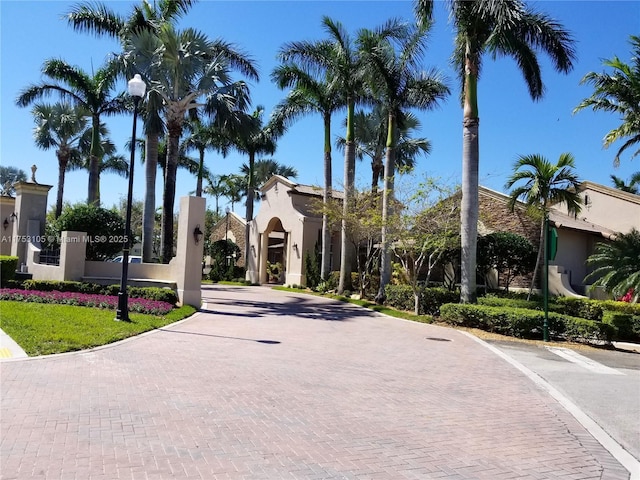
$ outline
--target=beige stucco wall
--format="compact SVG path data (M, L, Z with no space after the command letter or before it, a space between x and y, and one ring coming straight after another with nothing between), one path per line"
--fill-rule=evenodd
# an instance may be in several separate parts
M8 196L0 196L0 229L1 233L0 250L0 255L11 255L11 248L12 240L14 236L15 218L11 216L15 211L15 198ZM6 219L8 224L6 228L4 228L4 223Z

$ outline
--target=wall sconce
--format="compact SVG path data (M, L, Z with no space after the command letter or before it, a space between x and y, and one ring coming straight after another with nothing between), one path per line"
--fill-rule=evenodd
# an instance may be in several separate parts
M11 216L10 214L11 223L14 223L17 219L17 214L14 212L12 212Z
M200 227L199 223L195 228L193 232L194 240L196 245L198 245L202 238L204 234L201 230Z
M254 245L251 245L250 249L253 256L255 257L256 255L256 250Z
M6 217L3 223L3 227L5 231L8 228L9 222L7 218Z
M297 251L298 249L298 245L297 243L293 243L292 248L293 246L293 249Z

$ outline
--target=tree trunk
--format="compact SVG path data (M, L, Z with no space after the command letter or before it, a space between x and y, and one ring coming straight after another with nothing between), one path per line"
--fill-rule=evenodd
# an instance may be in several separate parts
M332 196L332 173L331 142L331 115L324 115L324 180L323 203L326 210ZM321 279L326 281L329 276L330 272L331 231L326 211L323 212L322 229L321 262Z
M340 274L338 293L341 294L347 289L351 288L352 250L347 233L347 218L352 209L353 197L353 192L355 180L355 148L354 137L355 137L353 120L355 107L353 99L349 96L347 99L347 125L344 166L344 178L345 184L344 189L343 212L343 216L341 228L341 251Z
M155 205L156 201L155 196L158 155L158 134L147 134L145 145L145 197L143 213L142 253L143 257L143 262L149 263L153 261L154 254L153 250L155 219Z
M58 152L58 160L59 164L58 181L57 198L56 203L55 216L56 220L61 214L63 205L63 198L65 178L68 161L68 157L62 152Z
M246 219L245 236L245 264L247 268L247 273L248 275L250 252L250 226L253 218L255 186L254 170L255 166L255 152L249 152L249 176L247 188L246 209L246 214L245 221Z
M176 180L177 169L179 150L179 141L181 133L181 125L168 125L168 134L167 157L165 173L165 182L163 200L162 225L163 245L162 257L163 263L169 263L173 255L174 242L173 238L174 234L174 211Z
M420 299L421 295L419 290L415 290L414 293L414 313L416 316L420 315Z
M464 88L465 98L464 102L462 178L461 224L461 303L475 303L477 298L476 287L477 226L479 205L478 194L479 144L479 122L477 102L477 69L472 60L467 46L466 71Z
M92 138L90 152L90 154L88 188L88 203L99 206L100 204L99 182L100 164L102 157L100 141L100 119L98 115L92 115Z
M204 158L205 154L204 149L199 149L199 163L197 175L197 180L195 196L200 197L202 196L203 168L204 168Z
M530 288L528 293L527 300L529 300L532 294L532 291L535 287L535 283L538 271L540 267L542 261L544 244L545 238L544 239L545 227L544 229L545 221L543 216L542 224L540 228L540 240L536 262L531 282Z
M375 299L377 303L381 304L385 302L386 298L385 288L389 283L391 279L391 255L388 234L388 223L394 192L395 158L396 117L393 113L389 113L387 146L384 173L384 182L382 212L381 247L381 266L379 290Z

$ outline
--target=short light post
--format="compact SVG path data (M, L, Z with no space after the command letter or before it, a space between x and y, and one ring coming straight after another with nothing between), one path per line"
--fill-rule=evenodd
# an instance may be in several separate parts
M130 321L128 313L128 298L127 287L131 230L132 201L136 137L136 127L139 101L144 97L146 89L146 85L138 73L128 83L128 91L134 102L134 109L132 133L130 158L128 190L126 210L126 217L123 244L122 271L121 276L120 289L118 295L118 304L116 312L116 321Z

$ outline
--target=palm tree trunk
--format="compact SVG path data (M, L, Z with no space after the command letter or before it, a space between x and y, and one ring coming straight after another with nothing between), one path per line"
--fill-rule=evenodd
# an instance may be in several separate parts
M331 141L331 115L324 115L324 180L323 203L326 210L332 196L332 174ZM323 213L322 228L321 265L321 280L327 280L330 272L331 231L329 225L328 216L325 210Z
M203 168L204 168L204 158L205 154L204 149L199 149L199 163L197 175L197 180L195 196L200 197L202 196Z
M173 239L174 231L174 219L173 217L175 198L176 177L179 151L179 141L181 130L180 126L168 127L167 163L165 174L165 185L163 199L162 228L163 241L162 258L164 263L169 263L173 255L173 251L174 243Z
M384 183L382 213L381 244L381 269L379 290L375 299L377 303L382 304L386 299L385 288L389 283L391 279L391 255L388 234L388 222L394 190L395 160L395 129L396 124L395 115L390 113L389 115L386 157L384 175Z
M57 196L56 205L55 216L56 220L62 213L63 202L64 186L65 180L66 170L68 162L68 158L63 155L58 154L58 159L59 163L58 182Z
M341 228L341 251L340 274L338 292L340 294L351 287L352 258L353 258L351 243L348 239L347 230L347 219L352 210L353 196L353 192L355 180L355 157L354 128L353 121L355 105L353 101L350 97L347 102L347 128L345 149L344 172L345 187L344 185L343 216Z
M142 253L143 257L143 262L149 263L153 261L153 250L155 217L155 196L158 154L158 134L147 134L145 146L145 197L143 213Z
M545 227L544 229L545 223L544 217L540 229L540 238L537 257L535 267L534 269L530 287L527 298L528 301L532 294L533 289L534 289L538 271L542 262L544 241L545 241L544 235Z
M247 188L246 207L246 214L245 221L246 219L245 236L245 265L247 269L247 275L249 275L249 260L251 251L250 248L250 230L251 222L253 218L255 183L255 174L254 170L255 166L255 152L249 152L249 176ZM266 255L266 251L262 253ZM248 276L247 280L251 280Z
M477 298L476 287L477 226L479 205L478 194L479 144L479 122L477 102L477 68L473 63L467 50L465 83L464 87L465 91L463 131L462 188L461 213L461 303L475 303Z
M100 125L100 116L92 115L92 137L90 153L88 188L88 204L100 205L99 182L99 176L101 156L100 135L99 131Z

